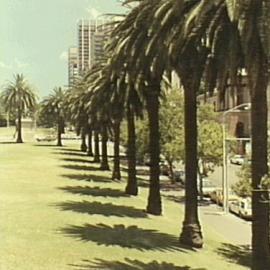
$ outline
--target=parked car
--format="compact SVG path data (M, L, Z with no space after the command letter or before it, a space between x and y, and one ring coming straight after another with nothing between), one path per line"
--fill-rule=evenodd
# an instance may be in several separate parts
M233 201L239 200L239 198L230 188L228 191L228 202L229 204L232 200ZM221 206L223 205L223 191L219 192L218 194L216 203Z
M210 195L213 191L217 189L216 185L213 183L207 178L202 178L202 195L206 197L210 197ZM198 181L197 186L198 192L200 195L200 181Z
M251 202L251 198L240 198L240 199L233 201L232 200L229 204L229 208L230 212L231 212L239 216L240 217L247 219L251 219L252 217L252 211Z
M219 188L215 189L212 193L211 191L210 197L211 201L218 204L219 200L219 199L222 195L223 192L221 188Z
M170 174L170 170L169 166L166 162L162 161L159 163L160 169L160 173L163 175L169 176Z
M56 140L56 136L54 135L46 135L44 136L36 136L35 138L37 142L45 142L43 141L47 142L54 141Z
M185 172L182 170L174 170L174 174L173 177L176 182L180 182L181 184L185 184Z
M230 158L230 163L232 164L239 165L243 165L243 164L245 160L244 156L242 155L235 155Z

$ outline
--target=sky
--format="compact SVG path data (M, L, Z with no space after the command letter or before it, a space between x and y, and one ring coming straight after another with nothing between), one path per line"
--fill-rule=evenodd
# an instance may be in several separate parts
M48 95L55 86L66 86L68 82L67 52L69 47L77 45L77 32L76 28L78 19L94 19L105 13L123 13L124 11L119 0L0 0L0 90L2 90L7 83L13 80L13 76L18 73L23 74L39 95L41 97Z

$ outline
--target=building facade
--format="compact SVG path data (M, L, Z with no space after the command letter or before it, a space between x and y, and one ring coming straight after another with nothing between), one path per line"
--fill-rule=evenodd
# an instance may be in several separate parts
M70 47L68 53L68 86L71 87L73 86L75 82L79 75L78 58L78 48L76 47Z
M78 70L80 75L82 75L94 65L99 62L103 62L106 61L106 57L104 49L105 45L109 38L112 27L107 21L97 20L80 20L78 24Z
M211 95L208 93L203 94L198 96L197 100L199 105L204 103L213 104L214 110L220 113L220 122L224 125L225 129L225 136L227 141L233 141L237 142L237 154L245 154L248 147L249 147L251 135L251 125L250 96L250 92L248 87L247 78L246 74L242 74L239 78L237 85L233 84L229 81L227 82L226 89L223 91L218 92L216 91Z

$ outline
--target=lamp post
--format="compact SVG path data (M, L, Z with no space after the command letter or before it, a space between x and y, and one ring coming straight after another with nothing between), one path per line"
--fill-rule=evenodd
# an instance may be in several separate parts
M250 141L250 138L227 138L226 135L226 125L225 127L226 116L230 113L241 112L245 111L250 110L251 104L249 103L245 103L238 105L222 113L222 123L223 143L223 170L222 181L223 201L223 209L224 213L228 213L228 209L229 209L228 205L229 197L229 191L227 173L227 146L226 141L229 140L246 141ZM240 108L244 108L241 111Z

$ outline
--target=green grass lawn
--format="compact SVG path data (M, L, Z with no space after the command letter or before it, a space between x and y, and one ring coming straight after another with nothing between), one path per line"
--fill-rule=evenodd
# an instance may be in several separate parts
M84 269L131 270L190 270L231 269L235 270L246 269L249 261L246 255L246 251L229 243L219 235L209 226L203 224L203 231L205 239L205 248L197 251L188 249L177 244L183 218L183 209L181 205L168 199L163 199L164 215L158 217L149 215L144 212L148 192L147 188L140 188L140 193L138 197L129 197L123 193L125 182L111 182L110 173L98 171L98 164L90 163L92 159L75 150L79 148L77 142L65 142L68 146L59 148L42 143L12 144L0 144L0 250L0 270L51 270Z

